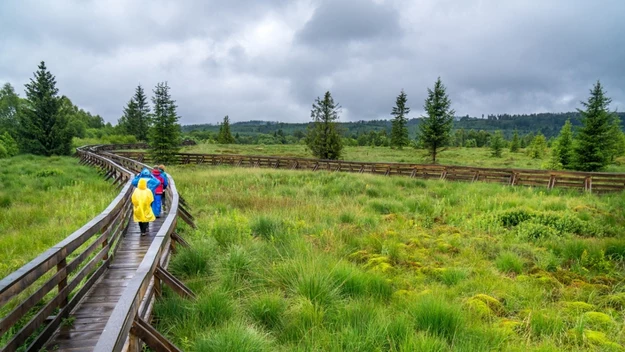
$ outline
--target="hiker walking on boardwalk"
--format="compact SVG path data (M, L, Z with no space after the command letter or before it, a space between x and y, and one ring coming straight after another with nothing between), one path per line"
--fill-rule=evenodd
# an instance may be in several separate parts
M134 187L138 187L139 180L142 179L146 179L147 183L147 188L151 190L154 195L156 189L159 185L160 181L153 176L148 168L143 168L141 172L135 176L131 183Z
M147 235L149 228L149 222L154 222L155 217L151 207L154 200L154 196L151 190L148 189L148 178L140 178L138 181L138 186L132 193L133 215L134 221L138 223L140 228L141 236Z
M154 215L158 218L160 217L162 200L162 196L166 187L167 189L168 183L167 179L163 177L159 168L160 167L154 167L152 171L152 176L156 178L160 182L157 186L154 191L154 201L152 204L152 208Z
M165 182L164 183L163 191L161 199L161 205L163 214L167 211L166 208L166 203L165 201L166 197L166 193L165 191L168 187L169 179L168 181L168 176L165 171L165 165L161 164L157 166L160 171L160 173L163 178Z

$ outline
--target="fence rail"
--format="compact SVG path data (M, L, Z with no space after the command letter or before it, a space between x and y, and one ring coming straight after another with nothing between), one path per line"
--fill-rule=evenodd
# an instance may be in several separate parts
M464 166L376 162L364 162L271 156L219 154L176 153L174 163L181 164L233 165L234 166L319 171L318 170L376 174L388 176L404 176L413 178L473 182L487 182L518 186L528 186L545 187L549 189L558 188L574 189L597 193L618 192L625 189L625 173L586 172L566 171L476 167ZM151 162L149 154L139 151L118 151L125 149L142 149L145 145L118 145L114 154L146 162Z

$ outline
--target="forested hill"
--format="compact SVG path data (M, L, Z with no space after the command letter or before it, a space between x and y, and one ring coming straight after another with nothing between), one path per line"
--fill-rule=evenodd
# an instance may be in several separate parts
M481 118L465 116L456 118L453 127L455 131L459 129L492 132L498 130L503 131L506 136L510 136L515 129L521 134L535 133L540 132L548 138L557 135L567 119L571 119L574 128L581 125L579 112L569 112L567 113L546 113L523 115L491 115ZM244 135L265 134L273 134L280 130L286 135L297 135L305 132L308 123L290 123L259 121L245 121L231 124L231 133ZM371 120L369 121L347 122L339 123L345 136L353 137L373 131L385 130L391 132L391 120ZM199 131L218 132L220 125L205 124L183 125L183 132ZM408 121L409 133L414 136L420 119L414 118ZM625 117L625 113L618 113L622 122Z

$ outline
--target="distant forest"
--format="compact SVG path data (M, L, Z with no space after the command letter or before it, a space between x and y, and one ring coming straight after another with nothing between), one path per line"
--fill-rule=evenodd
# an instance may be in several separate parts
M510 139L516 129L520 136L532 136L538 133L542 134L548 139L557 137L566 120L570 119L574 129L581 125L580 114L575 111L565 113L547 113L512 115L507 114L495 115L489 115L481 118L465 116L456 118L453 125L452 136L464 135L463 139L476 139L478 146L486 144L491 135L496 131L501 130L506 138ZM290 123L259 121L247 121L243 122L230 123L230 128L238 143L247 144L255 144L296 143L304 137L309 123ZM352 139L357 145L384 145L391 131L391 120L370 120L368 121L346 122L338 122L344 138ZM182 130L184 134L198 140L214 139L220 128L220 124L194 124L182 126ZM407 125L411 139L415 139L417 129L420 119L414 118L409 120ZM617 113L622 121L625 117L625 113Z

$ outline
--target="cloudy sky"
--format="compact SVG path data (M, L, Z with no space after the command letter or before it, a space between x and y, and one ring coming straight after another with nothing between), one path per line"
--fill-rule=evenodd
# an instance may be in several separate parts
M60 93L68 96L74 103L115 123L138 83L150 91L157 82L168 81L183 124L219 122L227 113L233 121L260 120L299 122L309 121L311 103L328 89L343 108L341 120L388 118L396 96L404 88L415 117L420 115L428 87L440 76L447 87L457 115L479 116L494 113L564 112L574 110L599 78L613 100L612 107L625 112L625 0L321 0L147 0L141 1L1 0L0 5L0 83L11 82L20 94L41 59L56 76Z

